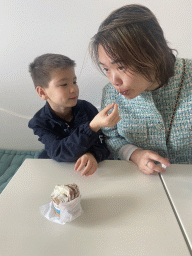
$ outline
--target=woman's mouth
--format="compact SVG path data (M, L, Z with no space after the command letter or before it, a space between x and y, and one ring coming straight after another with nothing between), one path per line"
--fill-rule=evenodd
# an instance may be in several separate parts
M130 90L127 90L120 92L122 95L126 95L129 91Z

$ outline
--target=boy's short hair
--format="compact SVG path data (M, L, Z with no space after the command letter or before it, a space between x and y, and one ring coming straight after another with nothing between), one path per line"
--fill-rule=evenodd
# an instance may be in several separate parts
M155 79L162 85L168 83L169 78L174 75L174 71L175 57L172 49L170 49L164 37L164 34L154 14L145 6L132 4L124 6L112 12L101 24L96 35L92 39L90 43L90 53L93 60L100 69L101 71L98 53L98 46L101 45L109 57L118 63L146 77L149 81L153 80L153 75L155 75Z
M57 69L66 69L70 67L74 67L76 65L74 60L72 60L68 57L60 54L54 54L49 53L36 57L35 59L29 66L29 71L31 75L35 88L38 86L44 87L44 88L48 87L48 83L50 82L51 78L51 73Z

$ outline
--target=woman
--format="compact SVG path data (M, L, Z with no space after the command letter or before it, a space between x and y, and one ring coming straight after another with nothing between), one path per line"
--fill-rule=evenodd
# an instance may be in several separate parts
M192 163L192 61L188 59L183 60L175 57L172 50L168 46L161 28L154 14L146 7L139 5L127 5L111 13L102 23L99 28L98 32L92 39L90 46L90 51L92 58L100 69L105 73L110 82L103 90L102 103L102 108L118 99L119 111L121 120L114 128L104 128L103 131L106 136L108 146L116 159L131 160L136 164L143 173L148 174L165 171L162 165L169 166L171 162L180 164Z

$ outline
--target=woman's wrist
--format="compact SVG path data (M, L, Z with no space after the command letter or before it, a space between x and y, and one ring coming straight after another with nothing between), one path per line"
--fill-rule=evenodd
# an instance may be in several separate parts
M128 144L124 145L119 151L118 154L120 159L123 160L129 161L130 159L131 154L137 149L138 149L138 147L134 145L130 144Z
M138 148L131 154L130 158L130 162L131 161L136 164L138 163L140 159L141 153L143 150L139 148Z

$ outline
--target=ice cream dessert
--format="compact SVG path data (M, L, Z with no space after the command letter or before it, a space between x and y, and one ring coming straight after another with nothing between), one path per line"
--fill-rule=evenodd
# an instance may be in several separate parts
M79 197L80 193L79 188L76 184L70 184L66 185L56 185L54 189L54 190L51 195L51 199L52 199L56 214L59 216L60 215L60 211L59 204L62 203L66 203L71 201L78 197Z

